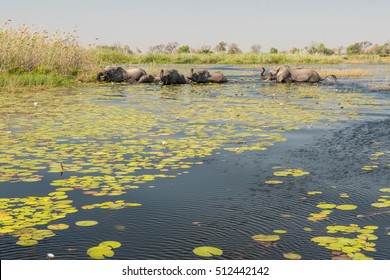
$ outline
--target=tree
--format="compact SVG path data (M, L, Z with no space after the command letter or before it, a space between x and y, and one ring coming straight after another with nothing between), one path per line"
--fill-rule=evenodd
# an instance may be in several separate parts
M233 54L242 53L242 51L241 51L236 43L231 43L228 47L228 54Z
M227 43L223 41L222 41L218 43L214 49L216 52L221 53L226 52Z
M190 53L190 47L188 45L184 45L182 46L178 49L178 53Z
M169 53L170 54L174 52L177 48L179 45L179 43L177 42L170 42L165 46L164 51L165 53Z
M253 44L250 49L250 52L255 53L260 53L261 49L261 45L259 44Z
M209 45L204 45L196 52L201 53L208 54L212 53L211 48L211 46Z
M270 54L277 54L278 53L278 49L274 47L271 47L270 50Z
M295 47L293 47L289 52L293 54L299 53L300 51L301 50Z
M160 45L150 46L148 50L150 54L151 53L163 53L165 48L165 45L163 44L158 44Z
M141 55L142 51L140 48L136 47L136 51L139 55L140 53Z
M331 49L326 47L324 43L319 43L321 44L315 43L313 43L307 51L311 54L316 54L333 55L334 53L335 52Z
M346 51L348 55L361 54L362 52L362 45L360 43L356 43L351 45L346 48Z

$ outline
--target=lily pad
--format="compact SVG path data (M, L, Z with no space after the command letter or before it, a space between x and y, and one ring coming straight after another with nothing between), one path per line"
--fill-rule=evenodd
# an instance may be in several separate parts
M47 228L53 230L64 230L69 228L69 225L65 224L50 224L52 225L48 225Z
M284 184L283 183L285 182L278 180L267 180L269 181L265 181L264 183L270 185Z
M287 259L295 260L299 260L303 257L301 255L294 253L290 252L288 253L284 253L283 256Z
M92 258L97 259L105 259L106 257L110 257L114 256L114 252L113 252L111 247L107 246L102 246L98 245L100 246L91 247L91 248L87 250L87 254Z
M102 242L98 245L101 246L108 246L114 249L121 247L121 243L116 241L105 241L103 242Z
M252 236L252 240L253 239L256 241L267 242L271 242L275 241L280 240L280 236L278 235L269 235L260 234Z
M348 204L342 204L344 205L340 205L336 206L336 209L341 210L354 210L358 207L356 205Z
M199 256L204 257L221 256L223 253L224 252L220 249L215 247L207 246L199 246L201 247L196 247L193 251L194 254Z
M75 223L77 226L81 226L85 227L90 226L94 226L98 224L98 222L93 220L81 220L83 221L78 221Z

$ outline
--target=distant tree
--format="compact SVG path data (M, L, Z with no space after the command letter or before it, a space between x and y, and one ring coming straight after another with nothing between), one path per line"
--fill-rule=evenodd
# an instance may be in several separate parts
M139 55L140 53L141 55L142 51L140 48L136 47L136 51Z
M180 53L190 53L190 47L188 45L184 45L180 47L177 52Z
M351 45L346 48L346 51L348 55L361 54L362 52L362 45L359 43L355 43Z
M163 53L165 48L165 45L163 44L157 44L159 45L150 46L148 50L149 53Z
M330 55L334 54L334 51L331 49L326 47L324 43L319 43L321 44L315 43L314 43L307 49L308 53L313 54L319 54Z
M211 50L211 46L209 45L204 45L196 52L201 53L208 54L213 53Z
M271 47L269 52L271 53L269 54L277 54L278 53L278 49L274 47Z
M381 56L390 56L390 42L388 42L383 45L379 46L377 50L376 49L376 54L380 55Z
M214 49L216 52L221 53L226 52L227 43L223 41L222 41L218 43Z
M301 50L295 47L293 47L289 52L293 54L299 53L300 51Z
M242 51L241 51L236 43L231 43L230 45L229 43L228 50L228 54L233 54L242 53Z
M122 47L122 51L128 54L133 54L133 52L128 45L126 45Z
M177 42L169 42L164 48L164 52L167 53L171 54L172 53L176 50L179 45L179 43Z
M260 53L261 51L262 46L259 44L253 44L250 49L250 52L255 53Z

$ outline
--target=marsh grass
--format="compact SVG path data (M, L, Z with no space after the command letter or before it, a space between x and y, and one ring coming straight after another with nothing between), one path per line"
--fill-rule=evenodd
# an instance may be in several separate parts
M319 76L324 77L330 75L334 75L339 78L351 78L366 77L370 77L374 75L372 71L356 68L352 68L350 69L321 69L315 70L321 75Z

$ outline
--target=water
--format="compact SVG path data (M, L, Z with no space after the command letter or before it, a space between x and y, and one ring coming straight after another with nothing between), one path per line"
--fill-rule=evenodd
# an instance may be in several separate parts
M304 259L328 259L344 253L319 246L310 238L321 236L356 238L359 233L327 233L327 226L356 224L361 230L366 226L375 226L375 252L359 249L365 256L377 259L390 258L388 208L377 208L370 205L387 194L378 190L389 187L389 90L379 88L388 84L388 70L386 65L363 65L375 72L375 77L340 79L339 84L326 83L319 85L277 85L261 82L253 67L217 66L232 82L222 85L190 85L167 87L152 85L83 87L62 89L52 93L37 93L2 97L0 167L0 197L4 198L1 214L12 217L12 222L2 220L3 227L15 229L10 233L2 233L0 240L0 259L45 259L48 252L54 253L56 259L91 259L86 250L106 240L121 242L121 247L114 250L113 259L197 259L192 250L199 246L213 246L223 249L223 255L214 257L218 259L282 259L285 252L297 252ZM18 240L35 239L23 234L26 229L46 229L48 224L69 224L69 229L52 231L57 235L38 240L34 246L22 246L15 244ZM334 209L325 219L314 222L307 219L312 214L322 211L316 206L321 202L357 205L357 210L345 211ZM119 200L143 205L118 209L83 209L83 206ZM20 217L25 201L10 202L5 199L24 198L28 196L40 197L48 208L33 206ZM311 173L300 177L276 177L272 173L286 168L301 169ZM258 234L274 235L273 230L287 230L276 242L256 242L251 237ZM72 200L71 205L77 212L64 212L55 206L65 200ZM26 218L45 211L51 215L26 224ZM74 224L81 220L97 220L97 226L79 227ZM61 187L72 188L64 195L50 193ZM266 180L283 180L282 185L267 185ZM58 186L52 186L53 181L75 179L73 183L59 182ZM361 170L365 165L378 166L370 171ZM37 182L25 182L35 176L41 176ZM309 191L322 191L320 195L309 195ZM85 183L89 175L92 186ZM54 218L59 213L65 216Z

